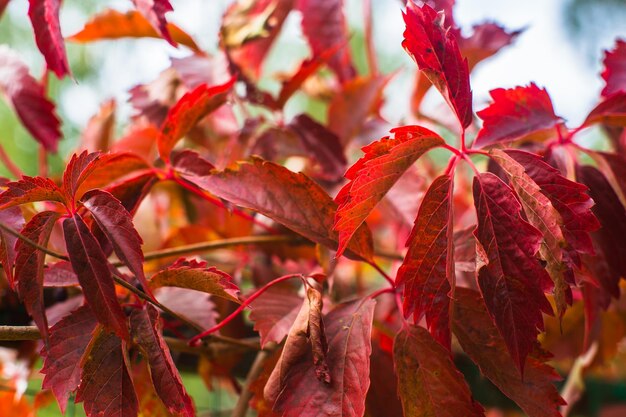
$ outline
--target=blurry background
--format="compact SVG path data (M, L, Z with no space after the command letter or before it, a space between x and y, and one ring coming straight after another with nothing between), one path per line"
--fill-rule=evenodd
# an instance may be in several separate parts
M466 33L470 32L473 24L491 20L511 29L527 28L514 44L479 65L471 75L476 109L482 109L488 101L488 91L494 88L524 85L532 81L546 88L552 97L557 113L567 119L571 127L581 122L588 110L593 106L601 88L601 61L604 49L612 47L615 37L626 37L626 0L458 0L454 17ZM51 169L56 172L62 168L62 157L72 150L80 132L90 117L97 112L101 101L114 97L118 105L118 129L131 114L127 91L135 85L151 81L169 65L169 58L185 56L190 53L183 48L177 50L161 40L147 39L125 39L83 45L68 43L69 62L77 81L66 79L60 82L54 76L50 76L50 94L57 103L63 125L64 139L61 143L59 156L50 156ZM373 0L374 32L381 69L385 72L400 70L387 89L383 115L392 124L401 124L409 109L409 98L415 66L400 45L404 26L401 15L402 2L397 0ZM194 37L201 47L210 52L217 49L219 26L222 15L231 0L172 0L175 11L168 15L169 20L179 25ZM42 74L43 60L34 43L31 26L27 16L28 2L24 0L12 0L0 22L0 43L7 44L21 54L35 76ZM12 111L2 102L0 106L0 141L17 165L27 174L35 174L38 145L18 123ZM308 47L300 35L299 15L292 13L265 66L265 74L288 70L308 53ZM66 37L79 31L91 15L108 7L124 11L132 8L129 0L64 0L61 14L62 31ZM361 0L346 0L347 14L351 28L353 52L358 68L366 69L365 52L362 48L363 24ZM305 97L299 97L288 104L287 117L306 106ZM442 100L432 89L426 101ZM272 89L271 77L267 77L267 88ZM0 165L0 175L7 175L6 169Z

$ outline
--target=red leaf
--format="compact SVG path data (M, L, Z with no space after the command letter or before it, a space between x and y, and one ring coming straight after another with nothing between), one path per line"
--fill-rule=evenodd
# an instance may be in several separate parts
M457 288L455 295L455 310L453 316L453 331L465 353L479 366L480 372L499 388L506 395L518 404L529 417L560 417L559 407L565 403L552 383L560 379L557 373L549 366L532 357L527 359L523 374L519 372L516 361L512 360L507 351L507 345L496 328L491 322L483 301L478 292L463 288Z
M601 75L607 84L602 91L602 95L606 97L618 92L626 91L626 41L622 39L617 39L614 49L605 53L604 64L605 68Z
M250 320L254 321L254 330L259 332L261 340L261 346L264 347L270 342L281 343L291 327L295 320L302 303L302 298L292 291L285 290L275 287L271 287L266 291L251 304Z
M338 45L346 45L329 60L329 65L342 83L353 78L356 74L348 44L348 34L347 25L343 11L343 0L297 0L297 8L302 14L302 30L310 45L314 55L321 55L326 51Z
M496 176L490 173L484 173L474 178L473 192L478 220L478 225L474 233L481 246L477 248L487 263L479 269L478 282L486 304L493 321L502 335L509 351L519 369L523 370L527 355L532 351L537 338L538 330L543 329L543 319L541 313L552 314L552 308L543 293L543 289L551 284L550 278L535 256L542 241L542 233L520 217L521 207L510 188Z
M275 397L274 410L281 412L284 417L315 416L322 415L352 417L362 417L365 411L365 400L369 385L369 374L371 346L371 329L375 302L371 300L356 300L356 301L339 305L324 317L328 346L327 361L331 379L330 385L319 381L309 353L284 371L279 386L271 386L269 381L265 393L271 403Z
M187 260L181 258L167 268L155 274L150 281L150 287L155 288L165 286L169 286L190 289L203 292L226 299L227 300L239 303L238 296L239 288L234 283L229 275L213 267L207 267L207 263L203 261Z
M81 366L81 360L97 325L96 317L88 306L82 306L63 318L50 329L49 345L40 352L44 358L43 366L41 371L45 376L42 383L42 389L51 389L57 399L61 411L65 413L69 396L78 386L80 382Z
M15 247L16 252L15 267L15 278L17 290L26 307L45 339L48 339L48 325L45 313L43 294L44 269L45 253L19 239ZM21 233L26 237L45 247L50 237L54 224L60 217L60 213L45 211L34 216L25 226Z
M119 200L126 210L130 213L134 215L139 205L144 199L152 188L153 185L159 181L153 171L150 171L134 177L106 189L106 190Z
M80 285L77 276L73 270L70 262L66 261L62 261L54 263L49 263L45 265L44 274L44 287L63 287L76 286Z
M438 146L442 146L445 142L439 135L427 129L417 126L406 126L391 130L394 137L385 137L362 148L365 155L360 159L346 172L345 177L350 180L339 192L335 199L339 206L335 218L334 229L339 232L339 248L336 255L341 256L351 238L377 204L402 175L421 155Z
M106 9L93 17L85 24L82 30L68 38L69 41L84 43L105 39L116 39L128 37L137 38L149 37L152 38L164 38L139 11L129 11L124 13L111 9ZM167 23L167 29L174 44L179 43L188 47L195 52L200 52L200 49L191 36L176 25L172 23Z
M169 161L170 153L177 142L183 137L204 117L224 104L230 91L234 84L235 78L221 85L210 87L205 84L201 84L193 90L185 94L169 111L166 118L161 127L161 133L157 142L159 154L163 160Z
M420 327L411 326L404 329L398 333L394 341L393 353L395 369L398 377L398 392L403 404L404 415L408 417L427 416L447 417L466 416L484 416L484 412L481 406L473 400L468 386L462 374L457 370L449 352L436 342L426 330Z
M81 135L80 144L80 148L92 152L109 150L111 144L114 138L116 103L114 99L108 99L101 104L98 112L91 117Z
M195 183L194 179L211 175L215 167L213 164L196 152L191 150L186 149L179 152L175 152L171 157L171 164L178 174L189 181Z
M174 364L167 346L163 337L158 311L147 303L142 309L134 309L130 317L131 327L134 337L148 361L153 384L157 393L170 412L186 416L193 417L195 414L192 400L186 392L177 369Z
M71 75L71 73L67 59L63 37L60 26L59 19L59 11L62 0L29 0L29 8L28 12L35 34L35 38L38 48L44 56L48 69L52 70L56 75L60 79L66 75Z
M65 219L63 223L63 229L67 248L71 263L83 290L87 302L100 322L107 328L119 335L124 339L128 340L128 331L125 316L117 300L113 281L107 260L97 241L88 228L78 213L72 217Z
M88 175L88 168L92 162L98 158L101 154L98 152L89 153L88 151L84 151L79 154L74 153L70 159L63 174L63 190L72 198L76 197L76 192L78 188L84 180L86 175Z
M336 181L343 176L347 163L341 143L338 137L331 131L316 121L306 114L300 114L293 119L288 127L297 134L304 148L311 157L318 162L321 168L320 176L331 181Z
M494 102L488 107L478 112L477 115L484 121L483 126L476 137L475 146L481 147L504 141L511 141L535 134L539 134L553 128L561 123L561 118L555 114L551 100L546 90L541 89L532 82L529 86L510 89L493 89L490 94Z
M14 51L5 46L0 46L0 90L13 108L21 121L30 134L49 151L56 152L58 143L62 135L60 128L60 121L56 113L55 104L47 98L44 87L34 78L30 74L28 68L21 60Z
M472 94L469 81L469 72L467 59L462 58L456 38L452 31L444 27L443 14L438 13L425 3L421 8L412 2L407 2L407 8L403 15L406 26L402 45L409 54L413 57L419 68L439 91L450 106L454 110L463 130L472 123Z
M81 364L83 367L80 385L76 397L76 402L84 402L84 407L87 417L136 417L138 413L138 405L134 387L129 374L121 339L99 327L88 347Z
M166 40L173 46L176 48L177 44L172 37L169 31L169 27L165 15L167 13L173 11L173 7L171 5L169 0L132 0L136 8L161 35Z
M605 100L600 103L589 113L582 126L589 126L593 124L599 123L610 126L626 127L626 86L624 91L617 92L612 95L605 98Z
M107 192L100 190L93 190L86 193L82 198L83 204L89 211L101 230L106 236L118 258L124 263L135 276L146 290L149 291L149 287L143 269L143 252L141 248L143 241L133 225L132 218L130 214L117 199Z
M216 307L209 294L190 289L173 287L160 287L155 290L154 294L157 300L171 310L191 321L195 323L203 329L207 329L211 328L217 324L217 319L219 315L215 308Z
M462 56L467 59L470 72L480 62L494 55L501 49L511 44L524 30L518 30L511 32L507 32L505 28L495 23L487 22L473 26L473 31L472 35L466 38L460 35L459 44Z
M548 197L561 216L563 223L561 227L566 241L572 248L581 253L593 254L594 250L589 233L598 229L600 225L591 210L594 203L586 192L588 188L584 185L565 178L559 171L548 164L535 154L518 150L509 150L505 152L523 166L527 174L535 183L541 187L541 191Z
M9 282L11 288L14 288L14 277L13 270L16 254L15 249L15 245L17 241L17 237L0 229L0 261L5 274ZM0 222L4 225L9 227L17 231L21 230L25 222L21 209L17 207L13 207L0 211Z
M455 281L454 263L452 210L453 180L449 175L442 175L434 180L423 199L412 231L407 244L409 249L395 279L398 286L404 284L404 314L407 318L412 313L417 324L425 314L428 327L436 340L450 350L450 301L449 294Z
M295 173L279 165L256 158L249 163L242 163L206 178L201 185L215 195L237 205L255 210L309 239L333 249L337 247L338 238L337 233L333 231L333 221L337 206L322 188L302 173ZM343 243L351 255L369 261L373 258L371 235L367 226L362 226L353 232L354 236L346 246L348 239Z
M23 176L21 180L14 182L9 182L5 191L0 194L0 207L3 209L23 204L44 201L55 201L66 205L66 196L62 190L50 179L41 177L33 177Z

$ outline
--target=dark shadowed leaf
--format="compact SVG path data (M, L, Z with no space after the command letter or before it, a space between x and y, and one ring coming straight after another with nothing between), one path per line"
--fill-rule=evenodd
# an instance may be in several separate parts
M28 13L34 30L36 43L39 49L45 58L48 69L54 72L59 79L71 73L67 59L63 36L61 32L59 17L59 12L61 4L61 0L29 0L29 8Z
M70 262L66 261L62 261L54 263L49 263L45 266L44 273L44 287L59 287L78 286L79 284L77 276L73 270Z
M155 390L170 412L190 417L195 415L193 403L186 391L162 334L162 327L157 310L148 303L141 309L134 309L130 317L131 331L134 338L148 361L151 377Z
M13 270L16 254L15 249L15 245L17 241L17 237L2 230L0 230L0 262L2 263L2 267L11 287L14 288L14 277ZM16 231L20 231L24 225L25 221L21 209L16 206L0 211L0 222L4 225L9 227Z
M108 192L100 190L93 190L86 193L82 199L83 204L89 211L101 230L105 235L112 246L115 253L118 257L124 263L140 282L146 290L150 290L143 269L143 253L141 246L143 242L142 239L134 227L130 213L125 209L119 201Z
M137 417L138 405L134 387L129 374L122 342L116 335L107 332L99 326L89 345L81 363L82 369L80 385L76 397L76 402L84 402L84 407L87 417Z
M356 73L348 44L348 29L343 10L344 0L296 0L296 7L302 14L302 30L310 45L314 55L320 55L325 51L338 45L345 45L329 61L329 65L342 83L354 77Z
M561 378L552 368L531 356L526 362L523 375L519 372L516 361L512 360L507 350L507 345L489 319L489 314L478 292L464 288L457 288L455 295L455 312L453 316L453 331L465 353L478 365L482 374L498 387L502 392L518 404L529 417L560 417L559 407L565 403L553 383Z
M434 180L423 199L412 231L407 243L408 251L395 279L398 285L404 284L404 315L408 317L412 313L417 324L425 314L428 326L435 339L445 347L450 349L450 311L451 305L449 295L455 282L452 213L453 179L448 175L442 175Z
M472 123L472 93L470 88L468 62L461 56L456 37L444 23L444 15L438 13L426 4L418 6L410 0L404 13L406 28L402 45L415 61L419 69L440 92L455 113L463 130Z
M552 284L550 278L535 256L539 249L543 234L520 216L521 208L511 189L496 176L490 173L484 173L474 178L473 192L478 220L478 225L474 233L480 244L477 248L479 255L487 264L479 268L478 282L491 317L503 337L507 347L519 370L523 370L527 355L533 350L539 330L543 329L542 313L551 314L552 309L542 290Z
M43 366L41 372L45 375L42 385L42 389L51 389L55 396L63 413L65 412L69 395L79 386L81 373L81 360L97 325L97 321L89 306L82 306L56 323L50 330L50 335L48 347L43 349L41 354L44 358Z
M282 289L275 287L271 287L255 300L251 305L250 319L254 322L254 329L259 332L261 340L261 346L263 347L270 342L281 343L294 322L303 302L302 298L292 291Z
M210 87L205 84L201 84L193 90L185 94L169 111L166 118L161 127L161 133L157 142L159 154L163 160L169 161L170 153L173 148L179 140L183 138L200 120L224 104L230 91L234 84L236 78L233 78L224 84Z
M602 95L606 97L618 92L626 91L626 40L618 39L613 49L605 53L604 64L605 67L602 76L607 84L602 91Z
M113 281L107 260L97 241L88 228L78 213L71 217L64 220L63 229L69 256L71 263L80 283L88 304L98 319L104 326L127 340L129 336L125 316L117 300Z
M184 288L170 287L161 287L154 290L155 298L161 303L171 310L191 321L195 323L203 329L207 329L211 328L217 324L218 313L210 295L199 291Z
M278 384L271 385L271 381L266 385L265 394L269 401L274 403L274 410L281 412L284 417L339 415L347 417L362 417L365 410L365 399L369 386L369 376L371 345L371 329L375 302L371 300L359 300L339 305L324 317L326 335L328 342L327 362L330 371L331 383L327 384L317 379L310 352L308 352L286 369L275 368L275 372L280 369L282 373Z
M393 138L387 137L372 143L362 149L365 155L349 168L345 175L349 182L340 190L335 199L339 206L336 214L334 228L339 234L339 247L337 255L341 255L355 232L363 223L367 217L384 196L402 175L418 158L431 149L444 144L444 140L437 134L427 129L417 126L398 127L391 131Z
M134 215L139 205L148 194L152 188L153 185L157 183L158 179L154 173L154 172L149 171L126 180L108 188L107 191L112 194L115 198L119 200L126 210L130 213Z
M249 163L241 163L209 177L201 185L215 195L237 205L255 210L309 239L333 249L337 248L338 236L332 229L337 205L320 186L301 173L295 173L279 165L256 158ZM369 229L364 225L353 231L354 236L347 246L348 253L366 260L371 260L373 255L371 236Z
M43 85L30 75L29 70L16 53L5 46L0 46L0 90L5 98L17 114L22 123L32 136L49 151L56 152L58 143L61 137L60 121L56 113L55 104L47 98Z
M490 106L476 113L483 121L483 125L476 138L475 145L481 147L504 141L511 141L537 134L541 134L561 123L561 118L555 114L550 97L545 89L541 89L533 83L526 87L517 87L510 89L497 89L490 91L493 102Z
M156 288L167 286L191 289L203 292L235 302L239 303L237 296L239 289L234 283L229 275L213 267L208 267L205 261L200 262L193 260L186 260L181 258L169 267L155 274L150 281L150 287Z
M111 9L107 9L92 17L79 32L66 39L70 41L82 43L96 41L104 39L116 39L128 37L139 38L145 37L154 38L162 38L162 36L141 13L134 11L129 11L124 13ZM175 43L179 43L188 47L198 53L200 50L193 38L176 25L172 23L167 23L167 29Z
M398 377L398 393L402 401L405 417L414 417L431 416L435 417L484 416L483 408L473 400L468 386L461 372L457 370L449 352L433 339L431 335L424 328L412 326L404 329L398 333L394 341L393 353L395 369Z
M28 312L32 317L39 329L47 340L48 334L48 324L46 319L43 292L45 253L20 239L15 246L16 253L15 266L15 279L17 291L24 303ZM21 232L24 236L45 247L50 237L54 224L60 217L60 213L45 211L36 215L26 224Z

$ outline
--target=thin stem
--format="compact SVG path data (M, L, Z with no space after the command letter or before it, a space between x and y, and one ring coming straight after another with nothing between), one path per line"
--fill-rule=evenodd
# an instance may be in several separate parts
M465 141L465 130L463 129L461 133L461 137L460 141L461 147L461 153L465 154L466 152L467 154L467 149Z
M393 288L397 287L396 286L395 282L376 262L371 262L370 265L380 273L390 285Z
M383 288L378 290L377 290L365 297L367 299L373 299L383 294L390 293L394 293L396 289L392 288Z
M64 260L70 260L67 256L51 250L46 247L41 245L20 233L4 223L0 222L0 229L23 241L28 244L37 249L53 257Z
M447 167L444 173L446 175L450 175L454 170L460 158L458 155L453 155L450 159L448 163Z
M281 282L297 277L302 279L304 278L302 274L290 274L277 278L266 284L248 297L237 309L219 323L211 328L197 335L190 339L189 343L192 347L201 339L208 336L224 327L256 299L272 286Z
M18 179L22 177L23 173L17 165L16 166L6 152L3 146L0 143L0 162L2 162L10 173L16 178Z
M445 142L442 146L443 148L448 150L459 157L462 156L462 152L446 143Z
M271 356L275 348L274 345L271 349L263 350L258 353L247 375L237 402L231 414L231 417L245 417L249 406L249 403L252 398L253 394L250 390L251 386L259 377L263 371L264 366L266 362Z
M379 72L373 36L372 4L370 0L363 0L363 6L364 28L366 53L369 71L371 76L376 76Z

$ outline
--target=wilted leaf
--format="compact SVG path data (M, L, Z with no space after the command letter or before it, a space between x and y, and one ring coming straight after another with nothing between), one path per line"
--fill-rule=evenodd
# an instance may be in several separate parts
M256 158L249 163L242 163L206 178L201 185L213 194L237 205L255 210L309 239L333 249L337 247L338 235L333 230L333 222L337 206L322 188L302 173L295 173L279 165ZM372 260L373 252L370 231L365 225L353 232L354 236L346 246L349 253L366 260Z
M504 141L512 141L535 134L540 134L556 126L561 123L561 118L555 114L550 97L545 89L541 89L532 83L528 86L509 89L497 89L490 91L493 102L490 106L476 113L483 121L483 126L476 137L475 146L481 147Z
M402 45L415 61L419 69L440 92L456 114L460 124L463 130L472 123L472 93L470 88L468 62L461 56L456 37L444 24L444 15L437 12L425 3L421 7L409 0L404 16L406 28Z
M412 231L407 243L409 249L395 279L398 286L404 284L404 315L408 317L412 313L417 324L425 314L428 327L435 339L445 347L450 349L450 310L451 306L449 294L455 283L452 212L453 180L449 175L442 175L434 180L423 199Z
M516 360L512 360L507 350L507 345L491 322L488 312L478 292L464 288L457 288L455 295L455 311L453 315L453 331L465 353L478 365L482 374L498 387L502 392L518 404L529 417L560 417L559 408L564 402L553 383L560 379L559 375L549 366L532 357L527 358L523 374L518 369L518 364Z
M372 143L362 149L365 155L346 171L345 177L350 181L340 190L335 199L339 206L335 218L334 229L339 232L339 248L336 256L341 255L354 234L377 204L401 176L418 158L431 149L444 144L444 140L437 134L427 129L417 126L407 126L392 129L393 138L387 137Z
M39 49L45 58L48 69L53 71L59 79L71 73L67 59L63 37L60 26L59 15L61 0L29 0L29 8L28 13L34 30L36 43Z
M401 330L395 338L393 351L395 369L398 377L398 393L403 403L404 417L412 417L431 416L435 417L484 416L483 408L473 400L468 386L461 372L457 370L449 352L436 342L426 330L420 327L412 326Z
M174 364L169 350L163 338L161 325L159 321L159 312L148 303L141 309L134 309L130 317L131 329L134 339L141 349L149 364L152 381L157 393L170 412L190 417L195 415L193 404L183 385L177 369Z
M542 313L551 314L552 309L543 292L543 288L551 284L550 278L535 256L542 242L542 233L526 221L520 216L521 208L511 189L496 176L490 173L484 173L474 178L473 192L478 220L478 225L474 233L480 245L479 251L488 263L479 269L478 282L491 317L503 337L507 347L519 370L523 370L527 355L533 350L539 330L543 329Z
M164 122L161 128L161 133L157 142L159 154L163 160L169 161L170 153L173 148L179 140L183 138L201 119L224 104L230 91L234 84L236 78L232 78L231 80L221 85L210 87L205 84L201 84L193 90L187 93L170 109Z
M84 407L87 417L106 417L110 416L121 417L137 417L138 405L136 396L132 381L129 374L121 339L99 327L96 331L81 362L82 369L80 385L76 397L76 402L84 402Z
M169 267L155 274L150 281L150 286L153 288L168 286L191 289L227 299L234 302L239 303L237 296L239 289L234 283L229 275L213 267L207 267L207 263L203 261L187 260L181 258Z
M64 220L63 229L69 256L71 263L80 283L88 304L101 324L128 341L128 331L125 316L118 302L115 291L113 279L105 256L97 241L88 228L78 213L71 217Z
M61 138L60 121L56 113L55 104L47 98L43 85L30 75L28 67L23 63L16 53L6 46L0 45L0 90L6 99L15 111L23 124L30 134L49 151L56 152L58 143Z
M17 291L24 303L28 312L45 338L48 339L48 324L46 320L43 291L45 253L20 239L19 239L15 247L16 252L15 267L15 278ZM42 246L46 247L55 223L60 217L60 213L45 211L36 215L26 224L21 234Z
M139 38L145 37L156 38L161 38L163 37L140 12L134 11L129 11L124 13L111 9L106 9L93 17L86 23L82 30L68 38L69 41L85 43L105 39L117 39L126 37ZM194 39L174 23L167 23L167 29L174 43L179 43L188 47L195 52L199 52L200 50Z
M61 411L65 413L69 395L79 386L81 371L81 360L97 325L97 321L89 306L82 306L63 318L50 329L50 336L48 346L40 352L44 358L43 366L41 372L45 375L42 385L42 389L51 389L58 401Z

